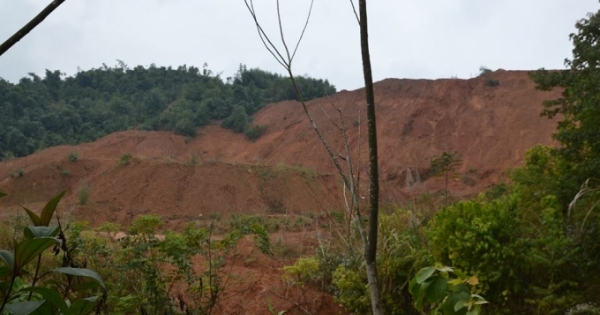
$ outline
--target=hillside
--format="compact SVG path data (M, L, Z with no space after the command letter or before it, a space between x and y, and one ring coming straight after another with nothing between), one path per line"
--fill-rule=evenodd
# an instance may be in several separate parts
M332 165L296 101L285 101L266 106L254 115L254 123L268 126L266 133L253 143L240 134L216 125L206 126L192 139L166 132L146 131L128 131L111 134L94 142L73 146L59 146L40 151L27 157L0 162L0 190L12 195L2 201L5 216L15 214L5 208L16 203L31 204L47 200L61 190L68 190L67 202L62 205L76 216L97 222L107 219L128 224L137 214L158 213L175 226L206 215L244 212L275 214L318 212L342 207L342 191ZM554 98L559 94L536 91L525 71L498 71L489 74L501 84L497 86L487 86L488 78L425 80L388 79L377 83L375 87L379 134L380 161L384 201L402 202L413 194L427 190L436 191L443 188L440 178L427 178L431 158L445 151L456 151L464 159L459 171L463 175L452 182L450 191L458 197L472 195L504 179L505 170L520 164L527 148L537 144L551 144L556 122L539 116L542 100ZM342 154L343 145L338 131L322 110L335 120L339 117L332 103L344 113L352 156L360 155L364 166L367 149L365 133L366 122L363 113L360 125L363 131L360 142L357 138L359 132L358 115L363 103L362 90L342 92L309 102L310 109L334 149ZM79 207L76 194L82 187L90 188L89 204ZM129 152L134 158L128 166L118 166L119 158ZM421 182L408 187L406 177L409 170L413 179L420 178ZM73 163L66 158L72 152L77 152L79 159ZM366 168L362 167L363 179Z

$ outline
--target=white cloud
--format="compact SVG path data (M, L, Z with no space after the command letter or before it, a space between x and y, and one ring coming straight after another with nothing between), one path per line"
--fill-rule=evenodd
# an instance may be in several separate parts
M0 76L13 82L31 72L43 74L45 68L73 74L78 67L85 69L114 64L119 58L131 66L155 64L159 66L193 65L200 67L207 61L210 69L228 76L234 74L240 63L282 73L281 68L262 46L246 8L242 0L203 1L165 0L128 1L124 0L67 1L29 35L0 58ZM457 75L464 78L476 74L480 66L509 69L563 68L563 59L570 56L571 45L567 36L575 31L574 24L588 12L598 10L597 2L591 1L538 0L506 0L500 1L458 0L402 1L381 0L369 2L370 39L375 81L389 77L436 78ZM362 85L358 27L348 1L316 0L312 18L294 65L296 73L328 79L340 88L353 89ZM37 0L0 0L0 40L6 39L48 4ZM309 1L281 1L286 34L291 41L301 30ZM274 40L278 40L274 1L254 0L259 16Z

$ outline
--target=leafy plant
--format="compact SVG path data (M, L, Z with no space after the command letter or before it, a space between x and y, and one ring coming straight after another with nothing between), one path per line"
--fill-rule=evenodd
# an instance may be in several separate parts
M77 194L77 198L80 205L85 205L88 203L91 190L89 186L82 186L78 189Z
M267 129L267 125L248 125L244 133L247 139L254 141L261 137Z
M122 155L121 154L118 165L119 164L121 166L126 166L130 164L133 158L133 157L130 153L126 153Z
M484 284L480 286L480 291L490 296L492 302L501 302L504 291L515 292L519 290L518 271L523 267L524 261L522 256L526 250L523 243L519 241L523 234L517 211L518 200L516 195L512 195L488 202L484 201L462 201L439 211L430 222L427 233L434 258L443 264L455 266L469 274L477 275Z
M458 157L458 153L454 152L448 152L444 151L440 156L437 156L432 159L430 165L431 172L429 173L433 176L439 176L443 175L445 180L445 196L446 204L449 205L448 194L448 181L450 177L455 175L455 170L462 164L462 160Z
M14 240L13 250L0 250L0 268L0 314L53 314L57 313L78 315L88 314L100 308L106 297L106 288L101 276L93 270L77 267L74 261L70 259L63 230L60 224L56 227L50 224L56 208L64 192L50 200L44 207L39 216L27 208L24 208L33 224L24 228L22 241ZM56 268L49 268L45 265L46 260L42 260L44 253L51 249L56 254L63 252L63 261L61 266ZM0 192L0 197L6 196ZM34 268L30 269L32 262Z
M79 158L79 156L77 152L70 152L67 157L70 162L76 162Z
M410 292L414 299L414 305L419 311L423 311L427 304L434 314L453 315L476 315L480 314L482 305L488 303L484 298L479 295L473 293L474 287L479 284L478 278L474 276L468 276L457 269L446 266L438 265L432 267L426 267L420 270L410 281Z

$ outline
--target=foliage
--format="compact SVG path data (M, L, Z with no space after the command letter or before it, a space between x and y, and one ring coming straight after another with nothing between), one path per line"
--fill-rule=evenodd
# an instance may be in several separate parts
M299 258L293 265L283 267L284 277L290 282L302 286L308 284L313 284L322 278L320 271L321 269L319 260L313 257Z
M458 153L454 152L448 152L444 151L440 156L437 156L432 159L430 165L430 175L435 176L439 176L443 175L445 180L445 194L446 204L449 205L448 192L448 181L450 177L455 175L455 170L462 164L462 160L459 158Z
M79 156L77 152L70 152L67 157L70 162L76 162L79 158Z
M346 268L344 265L340 265L333 274L333 283L338 290L339 290L334 299L345 309L355 314L368 314L371 308L368 287L357 271Z
M579 304L572 308L568 310L565 314L566 315L599 315L600 313L600 308L592 304L586 303L582 303L584 304Z
M88 314L100 310L106 298L106 287L101 276L93 270L82 268L71 258L62 226L51 225L52 218L58 204L64 192L49 200L39 215L24 207L33 224L23 229L23 238L18 241L14 238L12 250L0 250L0 314ZM49 261L46 254L51 249L55 256L63 252L62 264L54 268L50 265L56 265L56 261ZM0 192L0 197L5 195Z
M575 195L580 185L590 178L600 178L600 130L597 125L600 120L600 108L597 104L600 97L600 74L597 69L600 64L600 46L596 45L600 37L599 26L600 22L600 10L576 22L577 33L569 35L574 45L572 59L566 59L565 64L568 70L562 71L547 71L542 69L530 74L538 89L548 91L557 88L562 89L562 97L544 102L545 108L541 115L553 118L559 115L562 119L558 124L557 132L554 136L563 146L552 151L553 155L562 159L565 163L566 171L557 178L561 185L562 194L557 195L563 205L567 204L570 198Z
M481 66L479 70L480 72L479 76L485 77L486 79L486 85L492 87L497 86L500 84L498 80L494 79L491 77L492 73L492 70L484 66Z
M478 287L479 292L485 293L494 302L501 302L500 298L505 291L514 292L520 289L517 274L521 267L523 247L518 241L521 236L517 210L517 196L508 196L492 201L465 201L459 202L438 212L430 223L428 234L434 259L446 265L452 265L472 275L476 275L484 284Z
M245 108L242 106L237 106L233 108L230 116L223 121L222 126L226 128L230 129L236 132L240 133L245 131L250 119L247 113Z
M196 130L214 120L220 120L229 117L235 107L243 107L247 115L251 115L269 103L297 98L288 78L258 69L250 69L242 65L234 76L223 82L222 78L206 68L202 70L192 66L166 67L155 66L130 68L120 61L115 67L104 66L80 72L66 78L59 70L46 72L43 77L32 74L22 79L16 84L0 79L0 156L6 158L24 156L47 147L65 144L74 145L83 142L90 142L113 132L134 129L174 131L187 136L195 135ZM335 93L335 88L327 80L299 77L297 82L305 100Z
M132 154L128 153L125 153L121 155L118 163L121 166L126 166L130 164L133 158Z
M479 68L480 74L478 75L482 76L487 75L493 72L492 71L492 70L484 66L482 66Z
M254 141L261 137L267 129L267 125L255 125L251 124L249 125L248 125L244 133L245 133L246 138L252 141Z
M78 189L77 194L77 198L80 205L85 205L88 203L90 194L90 187L88 186L82 186Z
M25 170L23 168L19 168L10 174L10 177L13 178L23 177L25 174Z
M486 81L486 85L492 87L498 86L501 83L498 80L490 78L489 77Z
M392 214L379 216L380 228L377 263L378 275L381 280L381 301L383 310L387 314L410 314L415 312L412 303L412 299L408 289L408 283L418 269L431 263L430 254L427 253L423 232L418 220L412 212L399 209L395 209ZM331 279L331 291L336 299L346 310L355 314L361 314L368 313L370 308L370 299L365 272L360 263L360 253L352 252L330 253L334 248L321 246L316 257L320 260L324 281Z
M475 287L479 282L478 278L474 276L468 276L457 269L446 266L438 265L432 267L426 267L420 270L410 281L410 292L414 299L415 307L422 312L426 304L431 304L431 308L435 314L454 315L478 315L481 311L481 305L489 303L479 295L473 293Z

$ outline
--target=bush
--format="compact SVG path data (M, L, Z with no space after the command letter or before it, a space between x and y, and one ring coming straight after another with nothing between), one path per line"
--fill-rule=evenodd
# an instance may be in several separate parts
M79 158L79 157L77 152L73 152L69 153L67 157L70 162L76 162Z
M480 72L480 76L488 75L488 74L492 73L492 70L484 66L481 66L479 70Z
M236 106L233 110L230 116L229 116L223 121L222 126L225 128L230 129L236 132L240 133L245 131L250 119L244 107L242 106Z
M486 85L491 87L498 86L500 84L498 80L493 79L489 78L488 80L487 78Z
M10 174L11 179L12 178L23 177L25 174L25 172L23 168L19 168Z
M119 162L119 165L122 166L126 166L130 164L132 160L133 156L129 153L124 153L126 154L121 155Z
M481 292L488 293L490 299L500 303L504 291L513 292L520 288L514 286L519 283L517 275L523 261L521 255L523 251L519 244L521 224L518 218L516 196L508 196L490 202L482 201L465 201L457 203L438 212L430 223L428 234L434 258L443 264L459 268L468 274L477 276L485 285L480 287Z
M186 117L178 121L173 128L173 130L176 134L185 136L190 137L194 137L197 133L197 129L194 123L191 119Z
M252 141L254 141L261 137L264 133L266 131L267 127L266 125L250 125L250 126L246 128L245 133L246 138Z
M77 197L80 205L85 205L88 203L90 194L90 187L88 186L83 186L79 188L77 192Z

